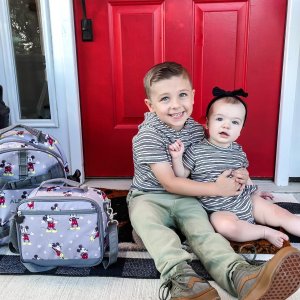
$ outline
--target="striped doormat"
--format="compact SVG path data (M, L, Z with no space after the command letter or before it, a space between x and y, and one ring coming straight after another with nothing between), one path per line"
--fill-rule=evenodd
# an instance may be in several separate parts
M88 276L113 277L148 279L155 279L159 278L159 273L156 269L153 261L147 252L138 245L134 243L132 236L132 228L129 219L126 203L126 197L127 191L104 190L107 195L112 201L112 206L117 215L116 217L119 222L119 254L118 261L107 269L104 269L102 265L84 268L59 267L53 270L38 274L61 276L77 276L81 277ZM0 274L13 275L29 275L38 273L30 273L21 263L18 255L12 254L7 247L0 247ZM271 258L273 253L278 250L265 241L261 240L256 242L251 242L260 254L257 256L258 262L262 262ZM194 270L201 276L211 281L211 278L197 258L195 257L191 264ZM288 202L281 202L276 203L295 214L300 214L300 203ZM300 238L290 235L290 243L297 248L300 243ZM242 243L232 243L233 247L238 253ZM244 247L244 252L252 252L252 247Z

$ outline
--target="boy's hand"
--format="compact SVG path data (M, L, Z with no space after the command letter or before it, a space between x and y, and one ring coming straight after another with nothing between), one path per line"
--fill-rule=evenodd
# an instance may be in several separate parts
M174 142L174 143L169 145L169 150L170 154L173 159L181 158L183 154L184 150L184 144L179 139Z
M231 176L232 172L232 170L226 170L218 177L215 183L216 183L217 189L217 196L230 196L239 195L242 191L244 187L244 185L237 182L236 178Z
M240 169L233 170L231 174L233 175L236 181L242 185L244 185L248 183L246 182L250 179L249 177L249 173L246 168L238 168Z

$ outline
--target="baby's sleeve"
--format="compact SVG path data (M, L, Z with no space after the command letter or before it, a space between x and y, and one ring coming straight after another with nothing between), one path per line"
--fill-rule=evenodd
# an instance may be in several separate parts
M193 146L189 146L191 147L188 147L183 156L183 163L186 168L191 171L194 169L195 163L194 157L195 157L193 149Z

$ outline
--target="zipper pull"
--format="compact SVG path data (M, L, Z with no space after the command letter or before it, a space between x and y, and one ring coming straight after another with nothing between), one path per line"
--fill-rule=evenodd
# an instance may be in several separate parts
M22 215L21 211L17 211L17 215L16 213L15 218L17 224L20 224L24 222L25 216L22 216Z

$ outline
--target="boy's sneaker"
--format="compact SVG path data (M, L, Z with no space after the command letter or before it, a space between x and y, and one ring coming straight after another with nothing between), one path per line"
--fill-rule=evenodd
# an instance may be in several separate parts
M162 284L159 290L159 296L160 300L166 300L171 294L171 300L219 300L221 299L216 290L204 279L197 275L189 265L185 263L183 263L177 266L177 271L172 277Z
M285 247L276 253L272 259L260 266L253 266L242 263L238 265L233 274L232 279L235 287L236 287L238 295L238 299L243 300L285 300L296 291L297 291L300 286L300 251L295 248L288 246L290 247Z

